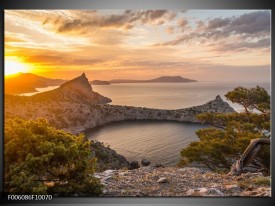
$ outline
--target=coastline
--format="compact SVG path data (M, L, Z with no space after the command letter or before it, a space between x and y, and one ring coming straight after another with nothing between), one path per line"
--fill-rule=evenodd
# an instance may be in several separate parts
M174 110L158 109L154 109L142 107L124 106L104 104L90 104L78 102L58 101L50 101L46 102L37 100L33 101L31 97L26 97L18 101L17 96L6 96L5 101L5 113L6 119L15 117L19 117L25 119L33 119L44 118L52 125L59 129L61 129L74 134L78 134L83 132L88 129L90 129L113 122L128 120L159 120L183 122L199 122L196 118L197 115L201 113L210 112L220 113L235 112L233 108L218 95L215 99L202 105L181 109Z

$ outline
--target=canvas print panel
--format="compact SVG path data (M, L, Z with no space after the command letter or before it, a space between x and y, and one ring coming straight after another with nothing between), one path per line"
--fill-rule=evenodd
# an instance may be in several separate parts
M88 196L159 197L254 196L271 197L270 154L271 37L271 11L267 10L5 10L5 57L4 136L5 140L4 151L5 168L4 175L4 190L10 194L48 194L56 196Z

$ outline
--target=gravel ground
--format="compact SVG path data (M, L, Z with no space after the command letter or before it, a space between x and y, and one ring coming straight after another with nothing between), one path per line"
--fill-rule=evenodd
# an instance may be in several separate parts
M190 167L182 168L173 167L157 168L149 166L133 170L107 170L101 173L96 173L95 177L99 178L104 186L104 188L102 196L162 196L191 196L252 196L262 196L271 197L271 189L270 185L271 177L265 177L260 173L246 173L239 176L232 176L225 174L216 173L202 169Z

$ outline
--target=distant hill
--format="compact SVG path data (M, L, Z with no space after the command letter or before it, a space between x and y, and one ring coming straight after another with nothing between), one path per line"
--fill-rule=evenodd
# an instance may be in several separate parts
M92 80L94 81L90 81L90 84L95 85L110 85L110 82L108 81L96 80Z
M189 78L184 78L180 76L162 76L157 78L148 80L139 80L121 79L116 79L109 81L112 83L182 83L193 82L197 82L196 80L188 79Z
M107 103L112 101L112 100L108 98L103 96L96 92L94 92L85 74L83 73L82 75L76 78L66 82L56 89L40 93L34 95L29 97L31 100L36 101L57 101L55 102L62 101L79 103L94 104Z
M16 94L34 92L38 91L34 88L41 88L51 86L58 86L67 81L68 80L56 79L52 79L39 76L34 74L28 73L20 73L12 75L8 76L5 76L5 94Z

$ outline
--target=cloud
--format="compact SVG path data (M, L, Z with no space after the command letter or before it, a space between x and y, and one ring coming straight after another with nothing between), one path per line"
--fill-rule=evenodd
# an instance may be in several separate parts
M128 41L126 40L130 38L135 35L135 30L133 29L137 26L144 25L150 26L154 25L159 26L171 21L177 16L177 12L173 11L163 10L136 10L100 11L88 11L88 10L84 12L80 11L68 11L65 13L59 13L59 15L47 16L41 23L43 28L49 31L52 31L60 35L82 36L90 40L91 43L101 45L117 45Z
M140 67L151 68L162 69L183 67L191 64L189 63L191 62L177 61L126 61L122 62L122 65L128 67L135 67L139 68Z
M29 36L24 34L11 32L7 31L5 31L5 43L18 43L27 42L31 39L30 38Z
M231 18L227 18L223 19L219 18L214 18L216 19L213 19L209 21L207 26L206 29L206 30L210 30L215 29L222 28L229 25L231 21Z
M255 12L241 15L240 17L233 19L231 23L227 29L229 32L233 32L241 34L259 34L269 35L270 33L270 21L271 15L270 11L257 11L259 12Z
M22 42L26 42L26 40L19 37L9 36L10 35L5 35L5 43L15 43Z
M222 48L231 48L237 50L243 48L263 48L261 47L270 48L270 41L266 38L270 38L270 18L271 16L270 11L257 11L255 12L247 13L240 16L235 16L228 18L219 18L211 19L207 22L197 21L196 27L188 33L181 34L176 39L168 41L155 44L155 46L173 46L190 42L194 41L198 41L204 43L206 39L208 42L213 41L218 45L222 43L226 45ZM188 24L182 20L179 24L181 28L186 26Z
M112 13L104 15L100 14L94 11L92 12L81 13L79 12L77 13L73 12L74 18L69 18L66 16L62 15L58 17L53 18L49 17L44 20L42 24L45 25L50 24L55 27L56 32L63 33L67 33L71 32L82 33L90 31L91 29L106 28L132 29L135 25L140 24L154 24L158 25L162 24L166 21L170 21L176 17L176 13L166 10L125 10L118 13Z
M74 65L80 66L89 65L89 66L104 62L100 59L86 58L74 58L65 54L48 55L42 54L38 54L40 55L35 55L25 56L24 59L25 62L32 62L32 63L41 65L46 66L44 65L51 66L49 65L55 66Z
M174 34L174 27L172 26L170 26L166 28L166 32L169 34Z
M178 37L174 40L169 41L161 43L154 44L154 46L174 46L182 43L186 43L190 40L194 39L194 35L192 34L188 34L186 35L180 36Z
M177 25L183 32L186 28L188 24L188 22L185 18L181 18L183 19L178 20Z
M271 42L270 38L269 38L260 39L260 40L256 42L240 42L236 44L237 43L227 44L222 44L218 46L215 50L218 51L242 51L250 49L262 49L269 48L271 44Z

